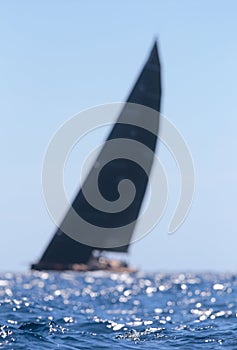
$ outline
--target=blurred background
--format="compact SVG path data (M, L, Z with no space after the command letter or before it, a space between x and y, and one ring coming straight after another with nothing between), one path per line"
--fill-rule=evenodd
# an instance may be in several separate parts
M182 226L172 235L168 235L168 227L178 201L180 192L180 177L175 161L164 145L159 144L157 151L161 162L166 170L169 183L169 197L167 209L158 226L143 239L131 246L130 263L146 271L194 270L235 271L237 266L236 246L237 242L236 226L237 168L235 153L237 143L236 134L237 122L236 117L237 43L236 39L237 29L236 15L237 3L233 0L192 1L188 0L110 1L106 0L85 2L77 0L25 1L10 0L0 2L0 40L1 44L0 67L1 117L0 140L1 151L0 214L1 219L0 266L1 271L12 271L27 270L30 263L37 260L53 235L55 228L44 202L41 185L41 169L44 155L50 139L63 122L82 110L100 104L125 100L152 46L154 39L158 38L162 67L163 92L162 112L182 134L192 154L196 176L196 187L194 199L190 212ZM99 143L103 141L109 129L103 128L88 136L75 147L68 161L65 171L65 183L69 198L73 198L78 185L79 171L84 157Z

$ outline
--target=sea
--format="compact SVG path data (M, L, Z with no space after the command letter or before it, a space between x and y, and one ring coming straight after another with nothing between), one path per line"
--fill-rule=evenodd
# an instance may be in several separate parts
M174 349L237 349L237 275L229 273L151 273L121 274L97 271L84 273L68 272L54 273L38 272L16 273L0 273L0 349L72 349Z

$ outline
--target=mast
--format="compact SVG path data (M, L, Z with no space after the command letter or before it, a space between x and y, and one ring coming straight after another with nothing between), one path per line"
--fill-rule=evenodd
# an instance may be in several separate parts
M99 250L105 250L121 252L127 252L146 190L148 179L147 175L140 171L134 163L127 159L120 158L112 161L104 167L99 186L101 192L106 199L112 201L116 200L116 195L115 190L121 180L128 178L133 182L136 188L135 198L129 207L118 213L106 213L98 211L88 203L81 189L76 196L72 204L73 209L85 220L98 227L106 227L110 228L119 227L132 223L130 231L126 233L125 241L124 245L112 248L100 248L86 245L76 241L69 237L59 228L57 230L51 241L37 264L32 265L32 269L54 269L53 267L57 265L62 265L66 266L74 264L88 263L94 249ZM126 102L138 104L151 108L159 112L161 100L161 86L160 65L156 41L148 58ZM106 141L123 138L137 141L148 147L151 151L155 152L159 126L159 117L157 117L155 128L155 134L148 131L138 126L123 123L126 117L126 106L121 112L114 126ZM106 147L106 142L97 159L97 162L102 157ZM152 166L153 159L149 163L148 176ZM69 217L69 211L64 218L63 223L67 221ZM85 184L93 171L93 166L85 182ZM80 232L80 227L78 227L78 232Z

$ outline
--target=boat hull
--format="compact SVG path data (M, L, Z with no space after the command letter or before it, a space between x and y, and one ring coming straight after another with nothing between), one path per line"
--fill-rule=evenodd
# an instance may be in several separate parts
M52 263L44 264L40 263L36 264L32 264L31 267L32 270L41 271L74 271L78 272L99 271L105 271L119 273L123 273L125 272L130 273L134 273L138 272L138 269L131 267L128 266L122 262L114 260L107 260L106 263L97 263L99 262L88 264L58 264Z

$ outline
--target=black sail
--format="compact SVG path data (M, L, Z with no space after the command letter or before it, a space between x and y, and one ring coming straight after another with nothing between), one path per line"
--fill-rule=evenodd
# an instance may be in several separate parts
M149 160L148 172L144 173L142 169L131 160L119 158L108 163L101 171L98 180L98 186L101 193L106 199L112 202L117 199L117 193L115 190L121 180L128 179L132 181L136 188L136 193L133 201L129 207L119 213L107 213L100 211L89 204L84 196L82 190L80 190L73 201L72 206L77 213L86 221L98 227L114 228L130 224L130 229L126 234L123 245L117 246L112 244L111 246L96 247L81 243L71 238L62 231L65 223L70 220L70 213L66 214L61 227L56 232L41 258L37 264L32 265L32 269L50 269L57 265L61 265L68 266L73 264L88 263L94 249L122 252L127 252L146 190L150 170L152 166L153 159ZM137 104L151 108L158 112L160 111L161 93L161 87L160 64L158 55L157 44L155 43L147 60L126 102ZM154 152L157 140L159 125L159 113L156 114L155 124L153 127L153 133L139 126L127 124L123 122L126 117L126 105L121 112L106 141L120 139L130 139L140 142ZM105 143L97 159L97 162L102 157L106 147L110 147ZM93 171L93 166L88 176L89 179ZM79 234L81 228L77 227ZM147 118L144 114L143 118ZM149 119L145 122L149 123Z

